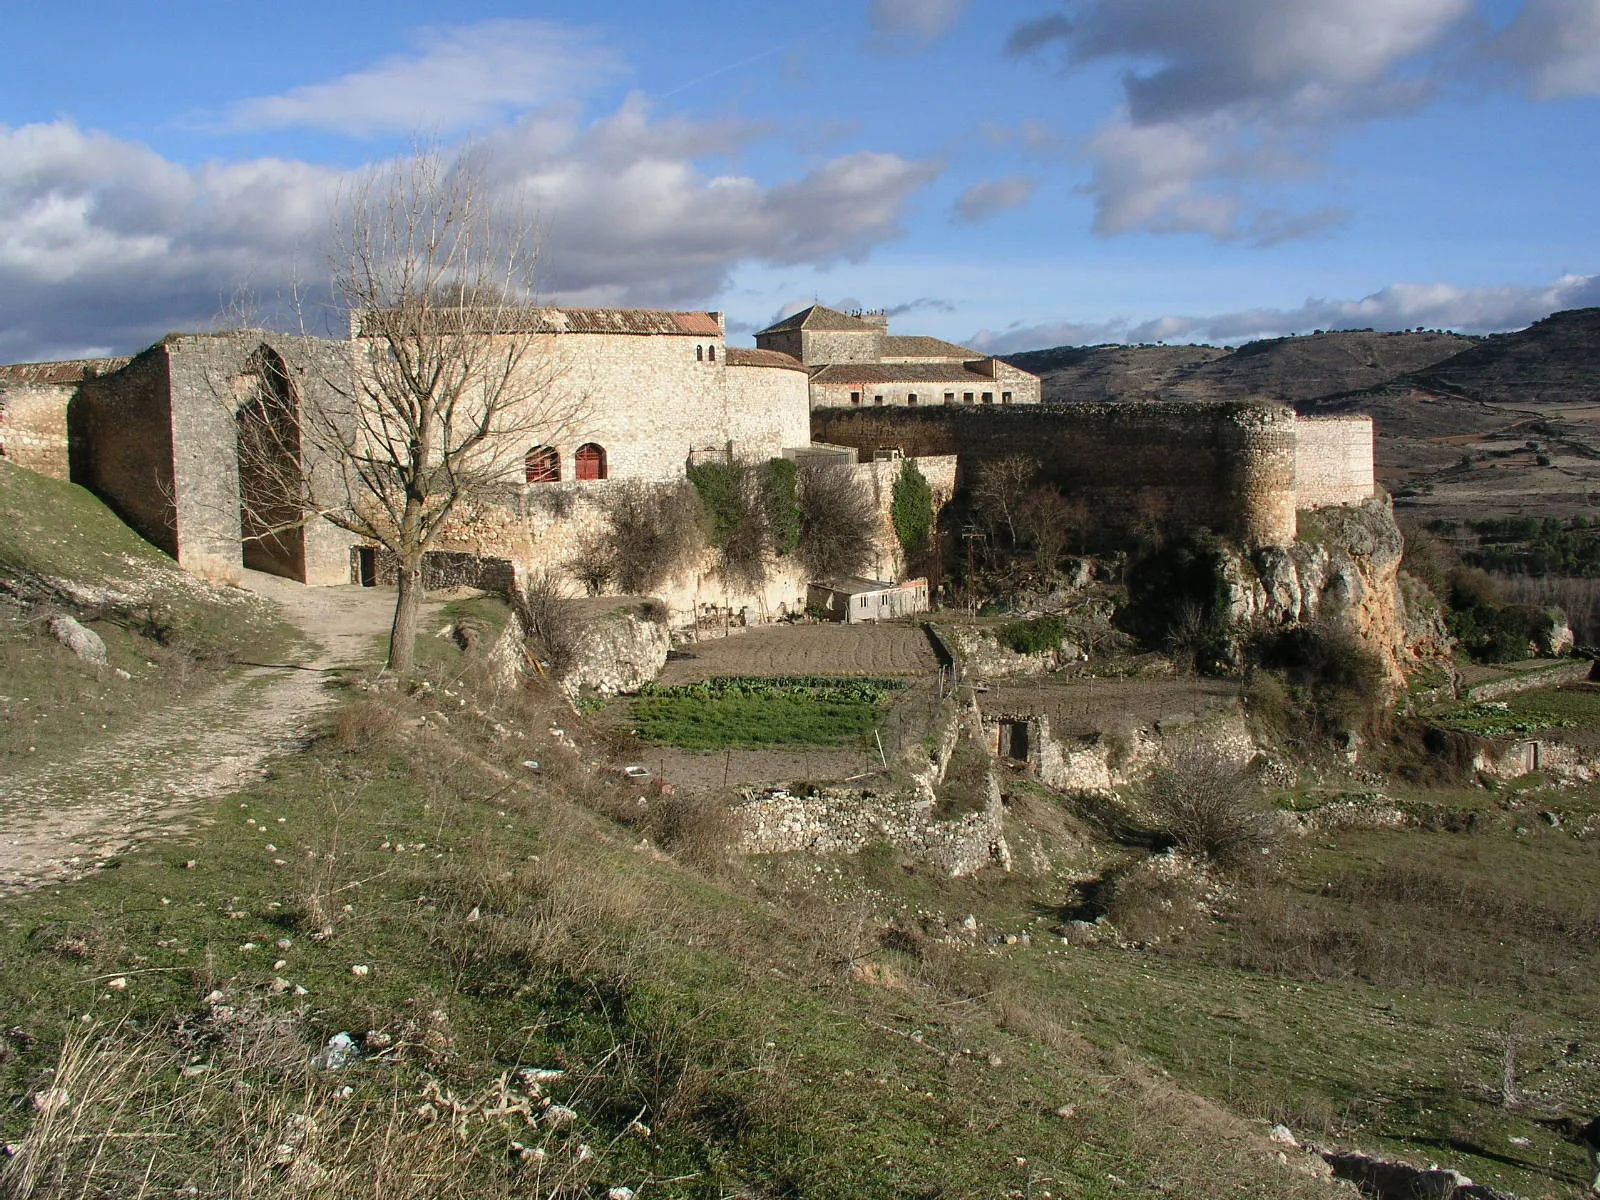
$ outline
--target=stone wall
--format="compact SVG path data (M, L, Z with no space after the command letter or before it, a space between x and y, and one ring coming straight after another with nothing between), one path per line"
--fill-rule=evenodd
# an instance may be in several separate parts
M70 475L67 428L67 406L78 384L0 384L0 456L31 471L57 479L67 479Z
M1295 422L1296 445L1295 476L1296 505L1301 509L1363 503L1375 493L1373 424L1370 417L1306 418L1301 415Z
M1295 416L1289 408L1274 403L1015 406L986 408L945 407L886 410L814 409L811 428L818 440L857 447L867 458L879 448L896 447L914 456L960 454L958 483L968 482L984 462L1018 453L1039 459L1043 479L1088 502L1094 519L1106 527L1126 526L1141 520L1206 527L1252 544L1291 544L1295 535Z
M167 355L163 344L141 353L120 371L82 383L68 410L71 479L96 493L137 533L169 554L178 558L178 515L174 505L173 443Z

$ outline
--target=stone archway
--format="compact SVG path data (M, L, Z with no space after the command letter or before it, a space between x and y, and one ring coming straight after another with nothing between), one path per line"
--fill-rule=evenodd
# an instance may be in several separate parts
M302 463L298 400L282 356L264 344L251 357L236 384L241 403L236 419L242 563L244 567L304 582L306 576Z

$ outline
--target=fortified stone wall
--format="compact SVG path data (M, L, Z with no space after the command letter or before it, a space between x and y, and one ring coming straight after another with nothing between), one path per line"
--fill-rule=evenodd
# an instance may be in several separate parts
M1326 506L1360 504L1373 496L1376 486L1374 471L1374 432L1371 417L1316 418L1298 417L1296 421L1296 503L1300 509L1312 509Z
M894 528L892 517L893 488L902 471L903 460L882 460L856 464L853 469L857 481L870 493L879 518L875 541L874 578L898 582L907 575L906 558ZM957 458L953 455L936 455L911 459L928 482L933 495L933 506L936 517L953 496L956 484Z
M1096 520L1109 528L1150 519L1176 526L1207 527L1251 544L1288 545L1295 538L1295 417L1288 407L1266 403L1018 406L969 409L964 406L886 410L829 409L812 411L812 429L817 440L856 447L867 458L878 449L899 448L908 456L960 454L958 483L966 485L985 462L1013 454L1038 459L1043 479L1087 501Z
M174 492L172 426L168 382L168 360L164 344L141 353L120 371L82 383L68 410L70 445L70 478L99 495L136 532L169 554L178 558L178 518L172 502Z
M70 476L67 424L67 406L78 386L76 382L65 384L10 384L0 381L0 456L36 473L63 480Z

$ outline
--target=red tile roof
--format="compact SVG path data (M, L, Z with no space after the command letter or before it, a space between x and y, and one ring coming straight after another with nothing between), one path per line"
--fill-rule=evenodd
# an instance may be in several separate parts
M440 322L453 328L458 321L473 332L524 333L599 333L604 334L721 337L723 333L717 314L713 312L604 308L513 307L501 309L483 309L481 322L474 324L467 313L439 312ZM376 333L381 326L385 312L369 312L361 315L360 331Z
M95 358L0 365L0 384L12 383L35 384L63 384L80 382L87 374L103 375L120 369L130 361L127 357Z
M777 368L795 370L804 372L808 369L794 356L777 351L734 347L727 347L726 352L727 365Z
M857 317L819 305L813 305L775 323L760 332L764 334L798 329L830 331L881 332L882 326L872 324Z
M837 364L824 367L812 377L817 384L887 384L896 383L959 384L976 390L980 385L993 389L995 385L994 379L955 363L897 363L867 364Z

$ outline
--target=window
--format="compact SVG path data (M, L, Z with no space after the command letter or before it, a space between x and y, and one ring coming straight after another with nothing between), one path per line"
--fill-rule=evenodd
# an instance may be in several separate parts
M982 395L982 403L985 405L993 405L993 392L984 392Z
M917 406L919 402L918 394L914 393L909 393L907 399L908 406Z
M1012 403L1013 395L1011 392L1007 391L1002 393L1001 401L1003 405L1008 405Z
M527 452L525 463L525 478L528 483L560 482L561 477L560 453L555 448L547 446L535 446Z
M715 345L711 345L707 349L708 360L712 362L716 362L716 349Z
M697 361L704 361L705 353L705 349L702 345L696 344L696 357Z
M970 392L965 392L963 395L963 403L969 405L974 404L974 393Z
M880 406L884 404L884 397L881 395L874 395L874 404Z
M869 606L869 597L862 595L859 600L859 607L864 609Z
M586 443L575 452L576 478L581 481L603 480L608 479L606 453L602 447L594 443Z
M956 394L953 392L944 392L944 403L948 405L954 403L956 399Z
M850 402L854 405L860 405L862 398L862 394L858 391L852 391L850 394Z

